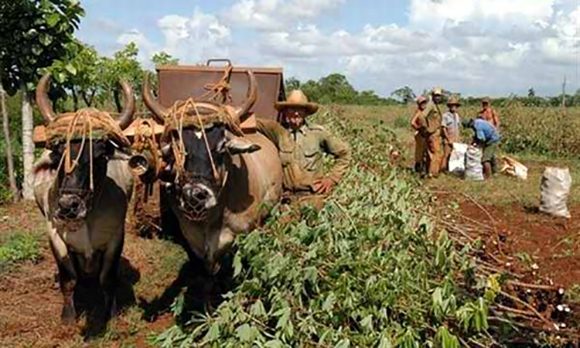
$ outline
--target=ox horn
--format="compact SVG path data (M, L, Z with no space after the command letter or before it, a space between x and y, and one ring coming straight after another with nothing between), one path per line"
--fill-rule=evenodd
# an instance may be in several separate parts
M46 124L50 123L52 121L56 118L56 114L55 114L50 101L47 94L51 78L50 73L47 73L42 76L37 86L36 93L36 102L40 111L40 112L44 119Z
M156 121L161 124L164 124L165 118L169 113L169 109L160 104L156 98L152 95L151 90L149 79L149 75L150 74L146 73L144 78L143 89L143 99L145 104L152 113Z
M258 93L257 92L257 83L254 74L251 70L247 70L248 80L249 81L248 94L246 101L240 107L236 112L235 116L237 121L241 120L242 116L248 113L256 101Z
M125 101L123 109L120 114L118 120L119 127L123 130L127 128L132 122L135 111L135 99L133 91L131 87L128 82L124 80L120 80L120 86L121 86Z

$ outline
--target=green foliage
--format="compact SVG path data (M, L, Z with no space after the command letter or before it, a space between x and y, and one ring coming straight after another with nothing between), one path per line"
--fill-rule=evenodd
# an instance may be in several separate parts
M67 45L73 41L73 33L85 11L76 0L14 0L0 2L0 33L0 79L8 94L13 95L20 87L24 86L33 91L39 69L50 66L54 60L63 57L67 52Z
M104 92L101 98L101 103L105 103L106 98L112 96L118 111L122 110L118 84L120 79L125 79L131 83L135 94L139 95L142 88L142 81L144 72L140 64L137 59L138 53L138 49L135 43L130 43L121 50L115 53L113 58L103 58L102 67L102 85Z
M174 58L169 54L163 51L160 52L156 53L152 56L151 61L152 61L154 65L178 65L180 59Z
M432 345L443 347L458 347L458 337L470 338L484 345L490 342L482 340L479 333L487 330L487 308L494 297L484 295L489 286L473 287L464 282L472 270L471 261L464 250L458 251L446 233L437 230L432 222L416 210L416 206L428 207L428 198L418 191L411 176L390 166L385 146L392 138L392 131L380 122L355 122L340 114L331 116L325 113L320 120L347 137L353 149L354 162L365 164L354 166L320 212L307 208L285 214L300 214L303 218L290 221L281 218L282 213L276 211L265 227L242 236L236 242L237 251L233 261L236 286L225 298L224 302L212 313L195 313L184 327L176 325L157 337L154 343L161 346L260 347L328 346L339 347L422 347Z
M512 103L509 107L503 108L500 115L503 119L502 134L502 149L508 153L525 152L547 155L571 156L577 154L580 150L580 130L578 121L572 112L567 113L559 108L535 108L525 107L519 103Z
M392 92L391 95L394 96L399 99L402 103L406 104L413 103L416 98L416 95L412 89L408 86L404 86Z
M53 63L49 70L56 84L66 89L60 93L61 98L66 99L69 92L73 99L73 107L75 110L79 108L80 97L86 106L91 106L101 84L101 77L103 68L101 64L102 60L94 48L86 45L76 40L66 46L67 54Z
M40 257L40 248L38 235L27 233L16 232L0 239L0 271L6 270L15 263L25 261L37 261Z

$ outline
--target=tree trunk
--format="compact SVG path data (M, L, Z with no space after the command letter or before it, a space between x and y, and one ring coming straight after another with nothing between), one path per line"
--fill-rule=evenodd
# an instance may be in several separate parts
M76 111L78 110L79 102L78 97L76 91L74 87L72 87L71 90L72 90L73 104L74 110Z
M0 82L0 102L2 111L3 127L5 142L5 150L7 161L7 167L10 187L13 201L17 202L19 198L19 194L15 176L13 156L12 152L10 132L8 112L6 106L6 94Z
M32 137L33 133L33 112L31 102L31 96L24 85L22 88L22 132L23 162L24 176L22 188L22 194L24 199L29 200L34 200L33 187L33 175L34 151L34 145Z

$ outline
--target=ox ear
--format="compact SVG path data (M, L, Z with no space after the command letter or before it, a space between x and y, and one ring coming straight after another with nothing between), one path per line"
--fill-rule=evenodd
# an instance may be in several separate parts
M229 153L233 155L245 153L251 153L259 150L262 148L257 144L253 143L250 141L242 138L236 137L231 137L226 143L226 147Z

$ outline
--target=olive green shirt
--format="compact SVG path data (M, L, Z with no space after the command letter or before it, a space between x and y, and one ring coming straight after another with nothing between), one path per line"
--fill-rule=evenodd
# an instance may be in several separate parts
M425 109L420 117L421 121L425 121L421 124L425 124L424 129L428 134L433 134L441 130L442 124L442 110L441 112L442 104L436 104L433 102L429 102Z
M338 183L348 168L351 156L350 147L344 142L333 135L321 126L306 124L296 131L291 131L284 128L278 123L273 121L259 120L257 129L267 136L278 147L283 168L285 188L293 191L313 190L312 184L323 177L323 154L329 154L335 157L335 164L327 175L333 182Z

